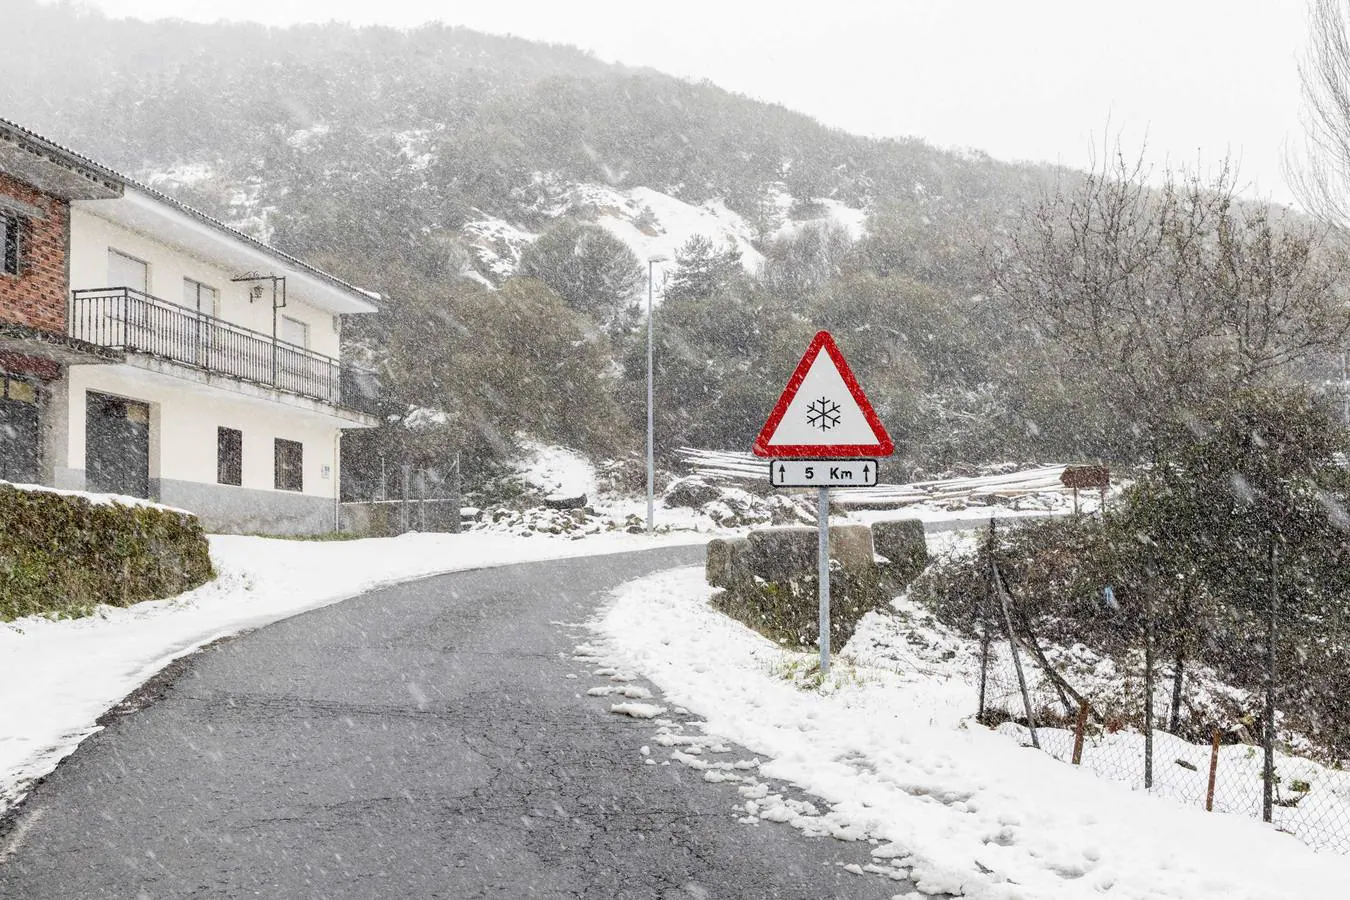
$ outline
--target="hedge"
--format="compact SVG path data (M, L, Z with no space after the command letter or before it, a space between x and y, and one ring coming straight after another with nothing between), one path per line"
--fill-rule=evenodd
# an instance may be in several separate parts
M122 606L172 596L199 586L214 576L205 535L196 516L164 507L93 501L85 496L46 490L19 489L0 482L0 621L36 614L76 617L89 614L99 604Z

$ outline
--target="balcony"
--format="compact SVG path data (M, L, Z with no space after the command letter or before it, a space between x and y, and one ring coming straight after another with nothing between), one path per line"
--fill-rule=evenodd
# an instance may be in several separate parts
M342 370L339 361L303 348L129 288L120 287L73 291L68 326L69 336L100 346L156 357L213 374L224 375L336 405L341 405Z

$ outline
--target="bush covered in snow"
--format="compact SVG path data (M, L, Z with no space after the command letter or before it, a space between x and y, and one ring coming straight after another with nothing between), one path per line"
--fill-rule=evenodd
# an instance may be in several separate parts
M86 615L100 603L121 606L175 595L199 586L213 576L208 546L198 518L188 513L152 504L99 502L102 498L52 491L22 489L0 483L0 621L35 614Z

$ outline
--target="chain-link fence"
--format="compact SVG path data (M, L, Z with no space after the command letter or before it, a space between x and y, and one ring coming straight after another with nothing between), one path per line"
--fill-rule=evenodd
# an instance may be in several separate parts
M1068 763L1182 804L1265 820L1316 849L1350 853L1350 774L1333 752L1288 727L1278 702L1267 708L1267 698L1304 694L1298 669L1291 665L1281 678L1272 664L1273 679L1259 692L1229 686L1214 670L1194 661L1159 658L1160 648L1169 645L1146 629L1109 654L1039 636L995 563L989 563L989 592L979 613L979 722Z

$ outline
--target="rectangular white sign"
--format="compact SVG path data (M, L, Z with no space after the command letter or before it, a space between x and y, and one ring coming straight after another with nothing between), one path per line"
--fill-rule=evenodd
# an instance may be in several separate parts
M776 487L830 487L873 486L877 485L878 462L874 459L775 459L770 464L770 484Z

